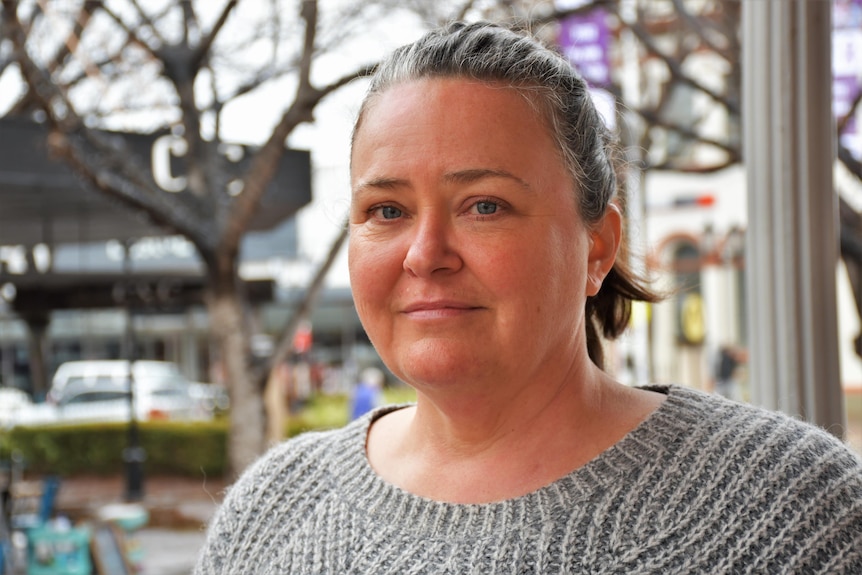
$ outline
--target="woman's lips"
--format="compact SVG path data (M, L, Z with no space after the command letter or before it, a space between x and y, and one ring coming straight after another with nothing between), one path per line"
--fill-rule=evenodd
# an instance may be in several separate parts
M408 305L403 308L402 313L413 319L439 319L455 317L481 309L481 307L462 302L440 300L438 301L430 301L416 302Z

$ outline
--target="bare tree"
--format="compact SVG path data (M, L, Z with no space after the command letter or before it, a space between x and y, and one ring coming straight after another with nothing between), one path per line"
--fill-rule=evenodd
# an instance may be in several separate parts
M740 163L740 0L637 2L597 0L570 10L558 10L551 1L505 0L434 2L334 2L324 10L313 0L249 0L144 3L134 0L51 3L41 0L2 0L2 38L13 47L0 50L0 72L16 65L28 88L11 111L18 114L42 109L52 130L51 146L95 188L148 215L154 222L191 240L205 265L211 331L224 360L233 408L229 449L232 470L239 471L263 450L261 388L267 372L254 372L250 364L249 341L237 269L240 242L285 149L285 140L300 124L312 121L315 108L327 96L373 68L373 61L355 63L321 81L314 64L321 53L342 50L374 23L398 10L410 10L429 26L450 18L517 20L553 41L559 18L600 7L608 12L616 38L631 37L634 55L615 50L614 67L632 56L650 77L635 102L620 89L619 73L610 89L623 107L641 118L640 141L632 143L646 151L640 169L707 173ZM275 83L286 92L284 109L275 117L270 135L256 153L250 168L240 176L242 193L230 186L235 176L220 151L224 113L231 103ZM146 129L172 127L187 144L188 193L164 195L141 164L118 142L91 128L116 126L120 121L124 126L146 123ZM297 323L313 300L315 289L310 289L309 300L286 326L282 342L289 341ZM705 83L700 65L708 60L721 81ZM843 149L838 157L862 180L862 170ZM849 265L862 269L850 248L842 252ZM718 113L726 129L716 133L709 128ZM860 221L859 215L845 209L843 222ZM282 357L285 344L281 343L270 367ZM703 107L680 103L694 100L707 102ZM853 226L847 225L843 233L858 237ZM313 284L320 287L325 264ZM679 120L683 107L689 117Z
M300 124L313 121L313 111L323 99L351 81L367 74L373 63L355 60L337 73L314 76L316 59L354 39L391 8L386 2L355 3L333 2L324 13L315 0L283 0L143 3L136 0L63 2L2 0L2 36L7 46L2 67L17 66L28 90L13 107L13 114L41 110L51 131L49 142L52 152L70 164L90 186L145 214L163 229L184 236L195 246L205 269L207 307L211 334L220 351L231 398L231 425L228 450L232 472L238 472L264 450L261 374L252 368L244 300L238 270L240 244L284 153L286 139ZM255 153L248 170L237 178L220 149L224 111L231 103L277 83L285 92L285 107L274 116L271 134ZM169 127L185 141L187 192L166 194L157 186L143 161L130 152L122 140L93 129L119 126L140 126L148 130Z

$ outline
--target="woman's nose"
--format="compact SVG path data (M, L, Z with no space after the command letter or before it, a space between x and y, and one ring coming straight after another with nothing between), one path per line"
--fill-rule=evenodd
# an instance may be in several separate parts
M457 271L464 264L458 252L460 248L451 223L447 218L437 217L427 217L417 220L404 261L404 268L408 273L420 277L426 277L436 273Z

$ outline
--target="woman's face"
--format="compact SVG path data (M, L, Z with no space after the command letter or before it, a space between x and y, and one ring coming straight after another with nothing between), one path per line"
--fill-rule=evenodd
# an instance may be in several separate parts
M397 376L419 388L489 380L498 385L552 376L586 356L583 329L585 297L595 293L617 250L583 223L579 215L574 184L543 121L520 94L509 88L456 79L427 79L394 86L378 96L366 112L355 138L351 163L352 201L350 213L349 266L353 294L361 321L381 357Z

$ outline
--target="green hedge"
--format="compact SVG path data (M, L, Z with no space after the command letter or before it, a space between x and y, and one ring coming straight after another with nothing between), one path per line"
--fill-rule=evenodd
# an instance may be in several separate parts
M121 473L124 467L123 452L128 444L128 426L124 423L93 423L32 427L16 427L10 430L0 430L0 461L8 461L14 452L23 459L27 471L36 474L57 474L63 476L86 474L109 475ZM202 476L224 476L227 472L227 445L228 419L224 417L208 422L142 422L138 423L140 443L146 452L145 472L153 475ZM291 436L310 430L339 427L347 422L347 398L340 396L311 398L300 412L290 417L286 423L286 435Z
M14 452L23 459L26 471L38 474L52 473L67 476L82 474L117 474L123 469L123 451L128 444L128 425L121 423L112 424L87 424L35 427L17 427L0 433L0 459L8 461ZM215 421L186 423L172 422L143 422L139 424L140 443L147 453L144 467L147 473L185 476L224 475L227 468L226 450L227 420L221 419Z
M14 451L23 458L27 471L36 474L57 474L63 476L86 474L111 475L121 473L124 467L123 451L128 444L128 426L123 423L102 423L31 427L17 427L10 430L0 430L0 462L8 461ZM201 476L224 476L227 472L227 443L228 421L224 416L210 422L143 422L139 424L140 442L146 452L145 473L156 475ZM309 399L286 421L286 432L289 437L310 430L340 427L348 421L349 399L346 395L318 395ZM395 388L384 391L384 403L399 403L415 400L415 394L407 388Z

